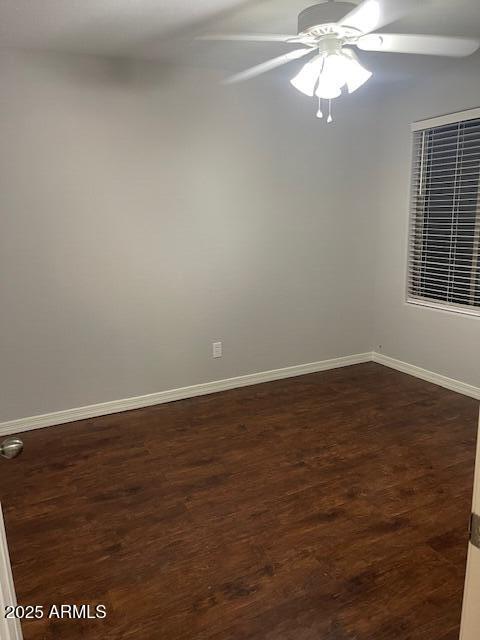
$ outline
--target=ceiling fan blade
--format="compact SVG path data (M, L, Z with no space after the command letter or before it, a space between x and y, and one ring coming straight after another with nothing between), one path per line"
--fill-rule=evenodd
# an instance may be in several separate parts
M264 62L232 76L228 78L224 81L224 84L231 84L254 78L255 77L285 64L289 62L307 55L313 52L314 48L302 48L290 52Z
M259 33L255 34L207 34L197 37L196 40L211 41L217 41L262 42L287 42L290 40L298 38L298 35L276 34Z
M421 5L425 5L425 2L421 0L365 0L338 22L343 26L353 27L365 34L378 29L410 13Z
M404 53L424 55L448 56L455 57L465 57L474 53L480 46L480 41L473 39L438 36L426 35L402 34L382 34L371 34L363 36L359 39L357 45L361 50L368 51L374 51Z

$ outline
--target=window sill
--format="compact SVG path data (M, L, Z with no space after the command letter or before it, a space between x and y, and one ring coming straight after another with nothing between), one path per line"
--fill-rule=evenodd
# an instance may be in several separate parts
M433 300L413 298L414 297L407 297L406 303L411 305L430 308L435 310L469 316L478 317L480 316L480 307L476 307L471 309L461 306L451 305L447 303L437 302Z

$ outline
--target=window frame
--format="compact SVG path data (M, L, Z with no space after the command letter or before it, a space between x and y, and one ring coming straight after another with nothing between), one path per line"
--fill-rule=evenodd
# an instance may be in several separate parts
M409 269L412 248L411 237L411 222L412 218L411 203L414 192L414 182L412 174L413 168L414 146L414 133L427 130L436 127L452 124L456 124L480 118L480 106L463 111L447 114L415 122L411 124L411 140L410 183L410 193L408 209L407 228L407 243L405 277L405 303L418 307L425 307L434 310L465 315L472 317L480 317L480 306L462 305L458 303L452 303L427 298L429 297L416 297L411 295L409 291L410 278Z

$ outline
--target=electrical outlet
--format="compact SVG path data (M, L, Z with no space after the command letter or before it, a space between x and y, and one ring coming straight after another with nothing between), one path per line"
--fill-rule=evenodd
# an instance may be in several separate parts
M218 358L222 357L222 342L215 342L213 343L212 344L212 352L213 358Z

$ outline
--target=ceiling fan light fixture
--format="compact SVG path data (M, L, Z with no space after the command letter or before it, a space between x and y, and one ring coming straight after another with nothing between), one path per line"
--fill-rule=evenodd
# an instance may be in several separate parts
M332 99L340 96L343 88L346 84L349 94L355 91L372 77L373 74L362 66L353 52L346 50L337 53L327 55L321 72L318 79L318 83L316 94L319 98Z
M343 52L343 56L345 60L346 70L346 85L350 94L354 92L369 80L373 75L373 73L367 69L361 64L353 51L346 49Z
M329 79L320 80L317 88L316 95L318 98L331 100L340 96L341 94L341 86Z
M341 87L345 84L344 67L345 66L340 55L336 53L326 55L323 66L318 78L318 83L316 91L316 96L323 99L333 99L341 95Z
M350 94L354 92L363 85L371 78L373 74L362 66L360 63L356 62L352 64L351 69L347 78L347 87Z
M324 57L322 53L313 58L303 66L299 73L290 81L295 88L302 93L310 97L313 97L318 80L320 74L324 63Z

